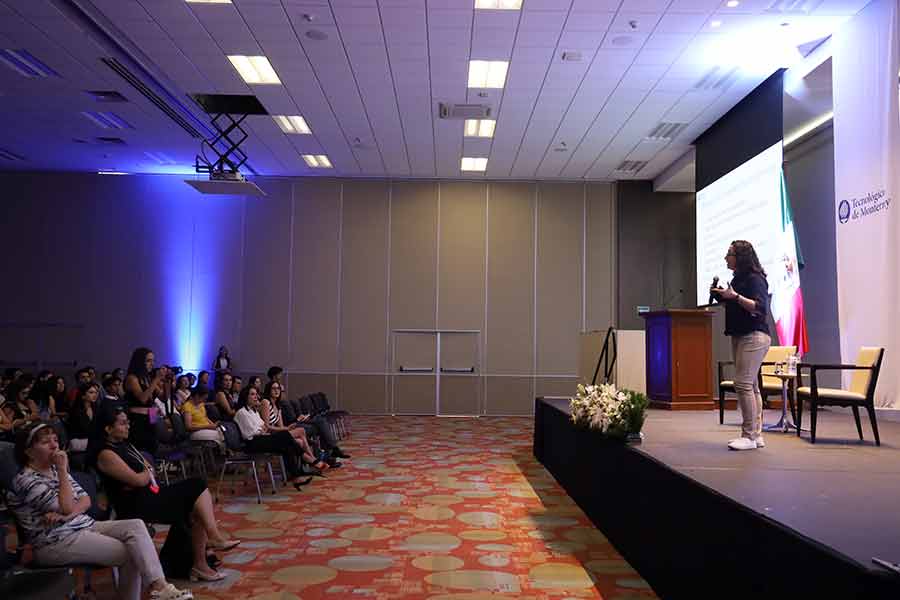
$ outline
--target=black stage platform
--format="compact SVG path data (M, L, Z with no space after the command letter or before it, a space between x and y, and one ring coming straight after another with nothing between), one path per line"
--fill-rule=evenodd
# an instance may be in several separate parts
M900 577L871 564L873 556L900 563L900 423L878 422L883 446L875 447L869 427L863 427L868 441L859 443L851 414L820 412L816 445L794 434L766 433L766 448L742 452L727 451L726 442L739 434L738 413L726 412L726 425L718 425L718 411L690 412L650 411L644 429L645 443L633 447L610 441L571 424L567 399L536 399L534 453L598 527L663 598L801 598L900 598ZM766 411L767 422L777 420L779 412Z

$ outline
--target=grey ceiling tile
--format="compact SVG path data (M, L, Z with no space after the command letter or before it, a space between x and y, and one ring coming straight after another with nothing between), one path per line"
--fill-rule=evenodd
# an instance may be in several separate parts
M707 18L705 14L670 13L664 14L657 27L657 31L661 33L684 33L693 34L698 32L703 26Z
M723 4L722 0L672 0L668 10L671 12L688 13L692 12L701 13L711 13Z
M572 2L571 9L574 12L616 12L619 8L621 0L575 0Z
M585 31L599 33L604 33L609 29L616 12L578 12L574 11L569 14L564 30L571 31Z
M428 26L429 30L442 29L459 29L470 30L472 26L474 2L471 9L463 10L455 10L433 9L429 8L427 16Z

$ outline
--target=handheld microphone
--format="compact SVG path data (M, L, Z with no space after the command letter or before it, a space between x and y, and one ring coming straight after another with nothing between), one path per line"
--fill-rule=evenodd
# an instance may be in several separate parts
M711 288L713 288L717 287L719 281L719 277L715 275L712 281ZM711 290L710 294L708 304L712 304L715 299L715 295Z

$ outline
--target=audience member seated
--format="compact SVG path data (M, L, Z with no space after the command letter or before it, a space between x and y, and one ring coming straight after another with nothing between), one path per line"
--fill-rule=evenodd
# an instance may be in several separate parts
M0 406L6 401L6 391L8 386L13 382L16 369L12 368L8 368L3 370L2 374L0 374Z
M197 378L197 385L202 385L208 389L210 386L210 374L207 370L203 370L198 373Z
M7 503L24 533L26 542L32 546L34 564L47 567L84 564L121 567L119 579L119 595L124 600L140 600L144 582L149 587L151 600L187 600L193 597L189 590L179 590L166 581L153 543L143 522L138 519L97 522L86 514L91 505L90 498L69 473L67 456L59 447L55 431L48 425L41 423L20 432L17 437L16 456L22 468L13 480L12 489L7 495Z
M10 443L14 442L15 438L15 432L20 428L27 424L23 419L18 419L12 403L5 402L0 405L0 441L4 441Z
M182 404L181 411L186 428L190 433L191 439L197 441L209 441L216 442L220 448L224 450L224 436L217 423L208 417L205 404L208 398L208 390L198 385L190 391L188 401Z
M223 419L233 420L237 407L234 402L235 400L232 394L233 376L227 372L222 372L217 375L214 403Z
M50 419L58 418L65 419L70 407L66 403L66 398L67 392L64 377L57 375L51 375L46 381L43 386L45 391L44 399L46 402L46 409Z
M161 369L154 371L155 355L149 348L142 347L135 349L130 359L124 386L125 394L124 399L127 406L131 424L129 441L140 450L155 454L158 447L154 426L157 418L157 411L154 401L159 389L162 385L165 372Z
M262 380L260 376L250 376L248 383L248 386L253 388L257 390L257 392L261 394L263 390L262 389Z
M327 463L317 460L315 451L311 448L304 430L298 423L291 423L288 427L284 425L280 403L282 392L281 385L276 381L271 381L266 385L260 407L260 415L271 433L288 432L302 451L301 457L305 463L320 471L330 468Z
M96 383L90 382L79 386L75 399L65 423L69 439L69 450L76 452L83 452L87 450L89 440L97 435L96 417L99 395L99 388Z
M118 407L125 409L127 408L124 398L123 389L123 380L118 376L113 373L103 379L102 385L104 394L102 404L103 408Z
M76 371L75 380L76 378L75 385L67 391L65 398L66 406L70 406L74 401L80 385L91 381L90 368L83 367Z
M40 414L36 403L31 398L34 383L34 379L29 375L23 375L8 386L6 404L10 404L15 414L16 427L22 427L36 421L40 421Z
M326 416L322 415L313 416L309 413L303 412L303 404L300 400L288 402L286 398L281 401L286 411L294 417L299 425L306 430L307 434L318 438L322 447L328 454L325 460L333 467L341 464L337 462L338 458L350 459L350 455L343 451L340 447ZM287 411L288 406L291 410Z
M241 377L235 374L232 374L232 387L230 391L231 397L231 404L236 410L241 389L243 388L242 379Z
M239 540L228 540L218 528L212 502L212 498L204 480L197 478L186 479L161 487L156 479L153 467L142 453L129 442L129 415L122 411L114 410L100 415L105 442L99 451L96 462L117 515L126 518L136 518L153 523L172 525L161 554L177 553L177 549L171 548L174 528L190 532L192 565L190 569L190 580L215 581L223 579L225 575L214 570L207 564L206 547L226 551L238 546Z
M187 374L182 374L177 377L175 384L175 389L173 395L175 409L180 410L182 405L187 401L191 391L190 380Z
M244 440L247 450L252 453L265 453L280 454L287 470L292 483L298 491L301 486L310 482L309 478L303 479L299 464L299 457L302 451L288 431L271 432L259 413L260 402L259 393L255 388L248 386L241 391L239 402L240 407L235 416L234 420L238 427Z
M283 380L284 376L284 369L279 366L270 366L266 373L268 380L266 383L267 386L270 383L276 382L281 386L283 391L286 391L286 386Z

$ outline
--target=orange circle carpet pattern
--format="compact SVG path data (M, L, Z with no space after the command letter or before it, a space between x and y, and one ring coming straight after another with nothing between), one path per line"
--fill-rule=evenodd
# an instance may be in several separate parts
M251 485L238 486L238 496L227 496L227 482L216 510L223 529L244 542L223 558L227 580L192 586L196 600L304 600L357 598L371 600L417 599L440 600L554 599L601 598L612 600L655 598L655 594L533 457L531 452L533 421L529 418L444 419L429 417L358 417L353 418L353 434L341 444L352 456L342 468L330 470L299 492L281 486L276 496L264 488L263 504L257 504Z

